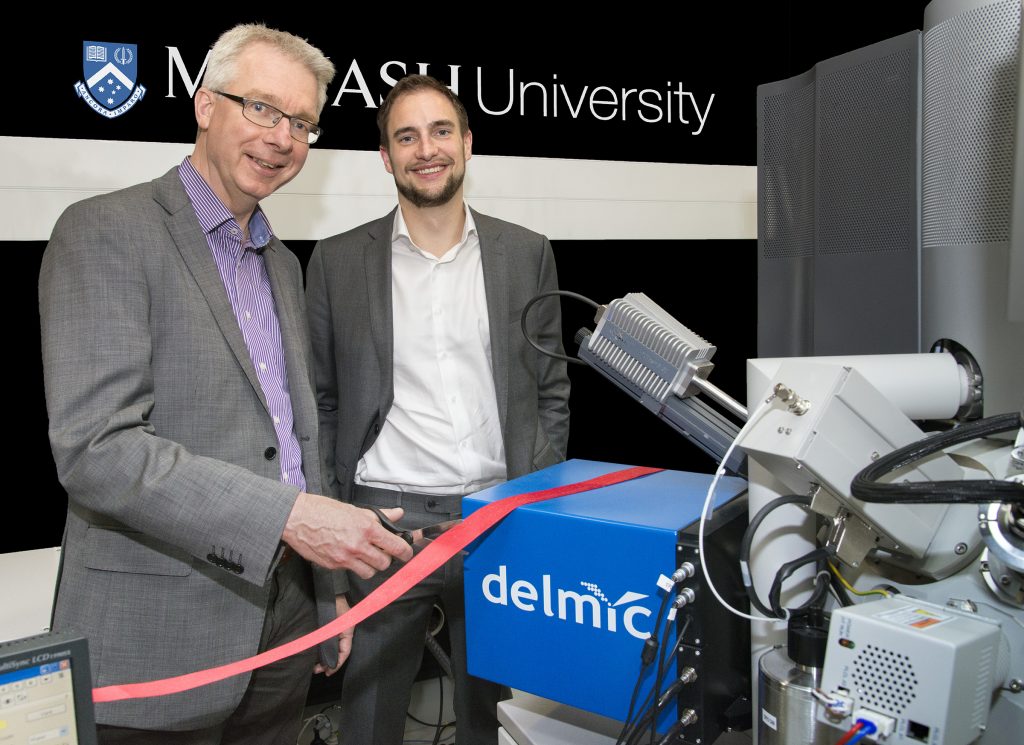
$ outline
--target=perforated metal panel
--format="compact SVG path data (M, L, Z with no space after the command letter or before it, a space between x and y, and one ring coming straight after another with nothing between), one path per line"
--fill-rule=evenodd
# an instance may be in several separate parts
M1024 323L1009 321L1008 302L1009 246L1015 154L1014 144L1019 93L1020 0L934 0L925 10L923 40L923 107L921 299L921 335L923 348L942 338L955 339L974 355L984 376L984 412L987 416L1020 408L1024 364Z
M1008 240L1013 164L1013 146L1017 101L1017 59L1019 39L1020 0L1006 0L955 14L925 31L923 46L923 188L922 245L926 248L937 246L1000 242Z
M853 664L854 669L853 680L858 694L863 704L876 710L897 716L901 715L905 710L917 698L918 680L909 656L870 643L856 657Z
M763 159L758 161L758 244L763 258L811 256L814 251L815 87L810 83L794 90L767 96L762 100L762 145Z
M916 215L917 141L916 107L910 104L917 95L917 48L904 48L821 76L818 87L817 128L818 170L817 196L818 252L824 254L855 254L873 252L915 252L917 245Z
M759 87L758 196L759 233L758 298L758 356L790 356L911 352L918 350L919 142L919 32L912 32L822 62L803 75Z

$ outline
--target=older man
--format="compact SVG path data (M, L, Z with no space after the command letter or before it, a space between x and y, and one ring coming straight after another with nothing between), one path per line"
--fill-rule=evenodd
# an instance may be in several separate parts
M166 677L233 661L297 637L334 617L335 599L329 570L346 569L363 578L411 555L407 544L383 529L374 514L315 494L320 488L317 426L299 262L274 235L258 203L297 175L320 132L317 122L334 69L328 58L301 38L259 25L233 27L216 42L194 104L199 131L192 155L155 181L72 205L58 221L43 260L39 286L43 354L52 451L69 499L62 574L55 610L55 628L81 631L89 638L95 684L103 685ZM294 743L315 655L309 653L197 690L168 697L100 704L97 714L102 742L161 743ZM320 669L335 670L348 649L346 640L321 648Z

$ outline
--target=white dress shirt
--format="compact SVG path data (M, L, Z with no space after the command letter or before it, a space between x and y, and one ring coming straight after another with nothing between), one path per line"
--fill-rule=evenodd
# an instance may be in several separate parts
M442 495L470 493L506 480L506 464L492 369L490 335L479 238L468 206L461 240L439 258L414 245L399 207L392 232L392 296L394 355L394 402L378 437L357 465L355 483L382 488Z

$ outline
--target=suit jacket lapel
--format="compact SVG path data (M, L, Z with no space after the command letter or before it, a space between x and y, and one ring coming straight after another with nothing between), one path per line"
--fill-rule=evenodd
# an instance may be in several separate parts
M269 409L236 318L232 308L208 243L175 168L156 181L154 185L154 197L168 213L166 224L170 235L211 310L213 316L234 355L264 407Z
M364 249L364 262L369 320L373 342L376 350L382 375L381 399L379 409L382 423L391 405L394 395L394 381L393 370L394 358L393 339L392 270L392 233L396 209L388 215L372 224L369 229L369 240Z
M475 223L480 243L490 334L492 365L500 421L504 432L507 423L509 352L510 346L509 334L514 327L510 322L508 283L509 273L507 248L501 240L501 227L484 216L471 209Z

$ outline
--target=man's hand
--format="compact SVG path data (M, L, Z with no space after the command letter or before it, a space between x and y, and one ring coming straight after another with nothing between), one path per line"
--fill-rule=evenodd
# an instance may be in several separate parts
M339 646L338 666L331 668L325 668L321 663L317 663L314 668L314 673L324 673L328 678L339 670L347 659L351 652L354 631L354 627L350 627L339 634L338 642ZM337 616L340 617L351 608L344 594L336 597L336 608Z
M388 568L393 557L405 562L413 556L412 548L400 538L382 527L377 517L370 511L326 497L302 492L297 498L284 529L282 539L304 558L328 569L347 569L367 580L378 571ZM399 520L404 512L399 508L382 510L391 521Z

